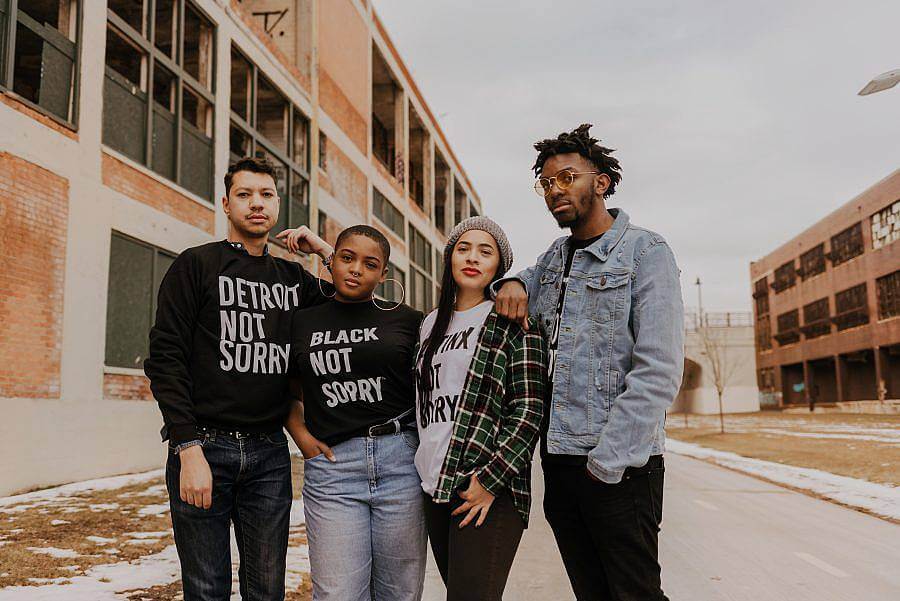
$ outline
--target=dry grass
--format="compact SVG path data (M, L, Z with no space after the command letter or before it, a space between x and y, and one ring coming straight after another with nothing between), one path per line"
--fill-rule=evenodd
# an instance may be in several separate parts
M763 412L755 414L726 416L726 434L720 434L718 416L689 416L687 429L682 415L669 416L666 427L667 433L671 438L759 459L803 467L818 469L840 475L891 485L900 484L900 415L794 414Z

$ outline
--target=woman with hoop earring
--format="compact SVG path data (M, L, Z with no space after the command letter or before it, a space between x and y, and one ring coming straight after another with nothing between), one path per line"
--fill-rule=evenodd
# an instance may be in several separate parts
M386 236L369 225L355 225L339 233L329 266L335 291L332 301L294 314L292 327L291 364L295 391L303 400L294 403L286 426L305 458L303 491L314 601L420 600L422 595L426 557L426 533L420 481L414 462L418 441L414 411L415 402L414 359L422 313L401 303L378 300L373 292L386 278L390 249Z

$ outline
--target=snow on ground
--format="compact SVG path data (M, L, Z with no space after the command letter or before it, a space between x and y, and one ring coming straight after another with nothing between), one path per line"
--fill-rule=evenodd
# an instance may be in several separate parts
M758 476L777 483L808 491L843 504L859 508L890 519L900 520L900 487L887 486L849 477L840 476L816 469L798 467L745 457L734 453L712 449L698 445L669 438L666 442L666 450L675 453L705 460L746 473Z
M43 490L6 497L0 497L0 508L15 505L29 504L29 506L38 506L43 504L42 502L71 495L75 493L90 491L111 490L156 479L164 476L164 470L155 470L147 472L117 476L77 482ZM152 494L149 487L144 494Z

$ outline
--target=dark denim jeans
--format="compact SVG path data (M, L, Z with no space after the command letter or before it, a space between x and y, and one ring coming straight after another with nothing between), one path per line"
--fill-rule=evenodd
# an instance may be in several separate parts
M544 506L545 515L553 530L569 578L578 601L668 601L661 588L660 566L658 562L658 535L662 518L664 467L663 456L651 456L647 464L639 468L627 468L621 482L609 484L593 480L583 465L552 465L544 462L545 489Z
M213 481L212 507L206 511L180 500L180 458L170 449L167 463L166 476L175 540L181 565L185 601L226 601L231 598L232 578L230 528L233 523L240 557L239 579L241 596L244 601L282 601L284 597L285 568L292 497L290 459L285 433L280 432L238 439L232 436L208 434L204 437L203 451L211 469Z

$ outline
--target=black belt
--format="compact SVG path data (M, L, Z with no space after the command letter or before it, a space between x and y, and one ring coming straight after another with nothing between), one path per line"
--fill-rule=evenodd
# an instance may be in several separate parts
M352 433L350 437L375 437L395 434L405 430L412 430L416 428L415 421L407 419L413 412L412 408L387 422L380 424L359 429Z
M222 436L228 436L239 440L253 438L263 438L272 434L279 432L279 430L264 433L258 432L252 432L233 429L229 429L215 428L203 426L197 426L197 432L202 435L204 434L208 434L213 437Z

